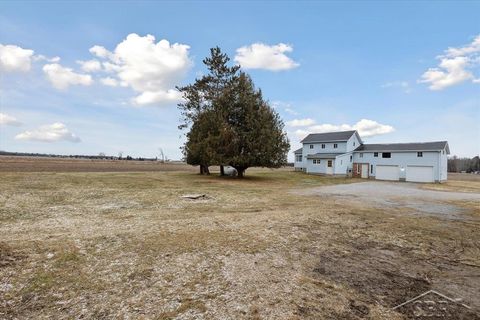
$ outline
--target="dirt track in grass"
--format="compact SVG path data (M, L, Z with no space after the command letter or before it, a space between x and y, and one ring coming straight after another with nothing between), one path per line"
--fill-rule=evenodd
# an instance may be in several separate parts
M2 172L0 178L0 318L69 318L76 317L113 319L122 317L156 319L362 319L401 319L405 316L391 310L393 306L431 288L453 297L462 297L465 303L473 307L470 316L474 318L480 307L478 296L480 262L478 202L456 203L470 219L448 220L432 216L406 214L404 206L379 208L364 202L347 202L333 196L294 195L291 191L360 181L310 176L286 170L247 170L247 179L239 180L215 176L203 177L189 171L118 173L37 173ZM182 194L205 193L209 198L200 200L181 199Z

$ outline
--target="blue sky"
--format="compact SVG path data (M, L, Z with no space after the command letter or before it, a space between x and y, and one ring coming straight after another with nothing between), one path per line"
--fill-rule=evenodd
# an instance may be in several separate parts
M480 26L478 19L480 2L271 2L102 2L3 2L0 6L0 150L70 154L116 154L120 151L133 156L156 156L160 146L171 159L181 158L182 133L177 128L180 116L176 106L177 96L173 86L189 83L205 71L201 61L209 52L209 48L218 45L247 71L285 121L293 149L299 146L299 141L306 133L357 128L368 143L449 140L452 155L473 156L480 153Z

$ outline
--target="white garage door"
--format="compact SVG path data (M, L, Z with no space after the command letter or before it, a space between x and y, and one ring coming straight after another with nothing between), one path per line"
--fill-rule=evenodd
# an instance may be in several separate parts
M381 180L391 180L398 181L399 179L399 170L398 166L377 165L376 166L376 179Z
M407 166L406 173L406 181L417 182L434 182L434 174L433 167L431 166Z

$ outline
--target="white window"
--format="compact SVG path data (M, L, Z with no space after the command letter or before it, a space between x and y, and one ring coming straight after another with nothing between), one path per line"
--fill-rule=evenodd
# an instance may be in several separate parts
M320 159L313 159L313 164L320 164Z
M302 162L302 155L296 155L296 162Z
M417 157L423 157L423 152L417 152Z
M391 153L389 152L386 152L382 153L382 158L391 158Z
M374 152L374 157L378 157L378 152Z
M325 149L325 144L322 144L321 147L323 149Z
M353 143L353 146L355 146L355 140Z
M332 167L332 160L328 160L327 166L330 167Z
M360 153L359 156L361 158L363 158L363 153Z
M310 149L313 149L314 147L314 145L310 145Z
M352 155L350 155L350 162L352 162Z
M336 148L339 146L335 143L333 147Z

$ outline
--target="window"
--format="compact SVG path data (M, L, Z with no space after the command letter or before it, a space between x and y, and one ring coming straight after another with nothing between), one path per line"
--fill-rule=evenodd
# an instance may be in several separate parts
M378 152L374 152L374 157L378 157Z
M353 146L355 146L355 140L353 143Z
M352 155L350 155L350 162L352 162Z
M320 164L320 159L313 159L313 164Z
M363 158L363 153L360 153L359 156L361 158Z
M417 157L423 157L423 152L417 152Z
M296 155L296 162L302 162L302 155Z
M336 143L332 146L335 148L339 147L338 146Z
M325 144L322 144L321 147L323 149L325 149Z
M343 164L343 160L341 160L341 166Z
M391 153L389 152L386 152L382 153L382 158L391 158Z
M373 174L373 165L370 165L370 173Z
M332 160L328 160L328 165L327 163L328 167L332 167Z
M314 147L314 145L310 145L310 149L313 149Z

